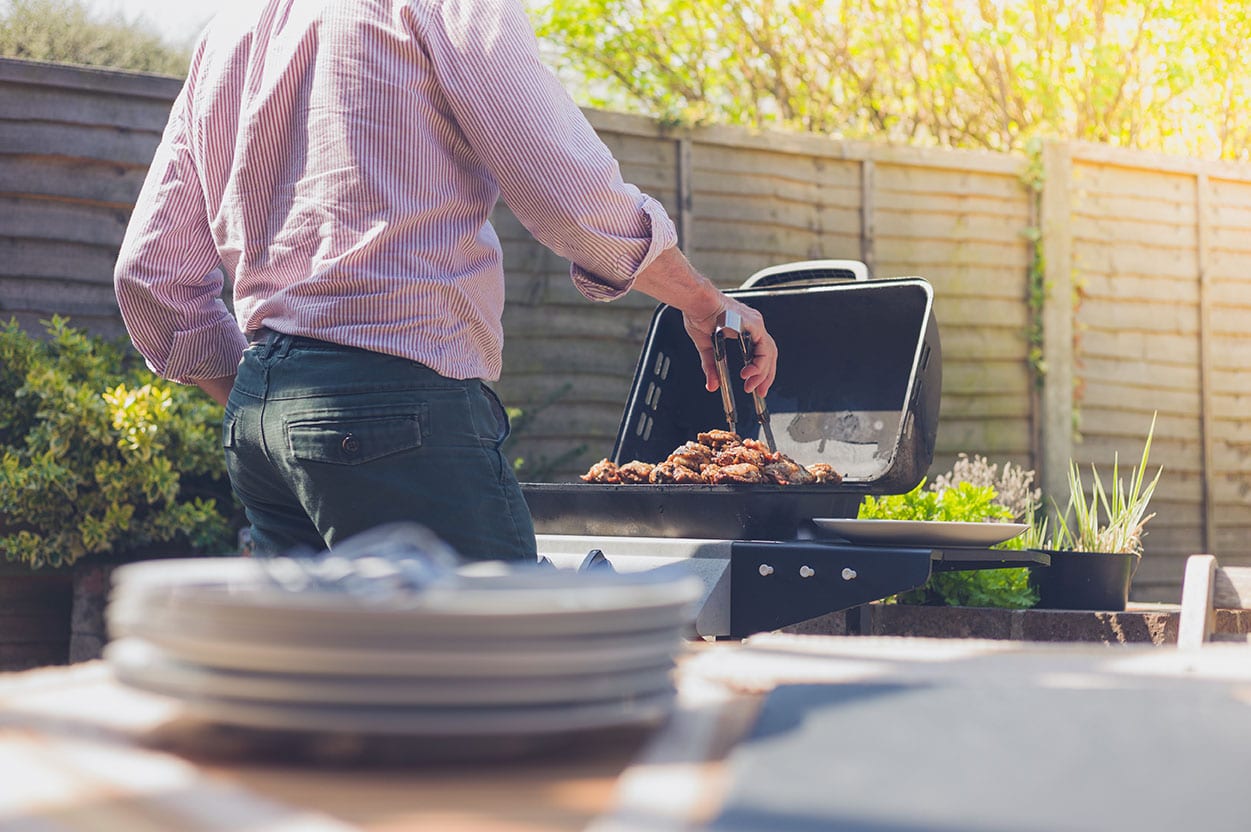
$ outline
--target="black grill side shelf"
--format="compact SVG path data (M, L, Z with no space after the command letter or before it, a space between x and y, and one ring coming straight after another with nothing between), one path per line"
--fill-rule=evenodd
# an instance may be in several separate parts
M741 639L755 633L774 630L837 611L846 610L924 585L933 571L1001 568L1034 565L1049 565L1049 554L1031 550L1011 551L976 548L889 547L831 543L827 541L736 541L731 545L730 638Z

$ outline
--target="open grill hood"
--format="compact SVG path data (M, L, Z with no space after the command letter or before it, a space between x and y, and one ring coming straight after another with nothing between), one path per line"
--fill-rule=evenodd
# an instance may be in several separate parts
M922 481L933 459L941 392L941 349L930 283L918 277L848 282L810 282L811 275L798 268L793 274L773 273L771 287L733 290L728 294L761 311L779 349L778 375L766 399L778 448L801 464L828 463L844 478L838 485L613 485L586 483L522 484L538 533L777 540L806 536L812 517L853 517L864 494L906 493ZM635 459L656 463L700 432L726 427L719 393L707 393L697 354L685 333L679 310L663 305L655 310L611 456L618 465ZM737 385L740 436L759 437L751 400ZM741 364L731 364L731 377L737 379Z

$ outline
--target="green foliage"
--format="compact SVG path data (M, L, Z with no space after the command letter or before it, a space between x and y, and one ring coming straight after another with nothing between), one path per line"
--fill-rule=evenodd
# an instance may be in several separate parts
M140 22L127 22L121 19L101 20L93 17L83 0L10 0L0 5L0 56L32 60L106 67L182 76L186 73L190 56L189 51L166 44L159 35Z
M1183 0L1153 3L1125 0L967 2L963 0L783 0L545 0L537 6L537 30L561 52L554 61L588 105L639 109L674 123L722 122L756 127L779 126L843 138L875 138L914 144L1021 151L1037 137L1096 141L1121 146L1233 159L1251 159L1251 53L1243 47L1251 38L1251 6L1228 0Z
M1014 520L1012 510L996 501L998 496L994 487L956 481L941 491L927 490L924 483L906 494L878 497L866 496L857 515L862 519L881 519L968 522L998 522ZM1028 585L1028 570L1024 568L999 569L933 573L924 587L900 594L893 599L897 603L1016 608L1028 608L1037 603L1037 594ZM1023 544L1017 540L1011 540L995 548L1020 549Z
M1141 553L1145 525L1154 515L1146 512L1162 473L1162 466L1148 484L1144 481L1156 421L1154 416L1145 441L1140 462L1131 474L1129 487L1125 486L1120 476L1119 457L1115 457L1109 487L1105 485L1096 468L1091 466L1092 488L1088 499L1079 464L1070 460L1068 475L1070 495L1064 515L1058 518L1055 537L1045 548L1090 552L1117 553Z
M958 482L941 491L925 490L924 483L906 494L878 497L866 496L860 508L859 517L863 519L885 519L966 522L985 522L1008 521L1014 519L1011 510L997 503L995 490L989 486L978 486L968 482Z
M88 554L143 551L157 545L171 544L196 551L226 551L232 541L231 528L240 521L226 475L220 444L221 408L194 388L164 383L137 363L120 343L106 341L70 327L65 319L55 317L47 323L47 340L32 338L11 321L0 332L0 555L35 567L67 565Z

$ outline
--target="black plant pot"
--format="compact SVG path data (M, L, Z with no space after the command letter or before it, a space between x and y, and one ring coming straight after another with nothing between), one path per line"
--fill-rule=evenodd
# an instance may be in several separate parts
M1044 550L1051 556L1051 565L1030 567L1030 584L1039 594L1038 608L1076 610L1124 611L1127 605L1129 588L1141 558L1141 554L1061 551Z

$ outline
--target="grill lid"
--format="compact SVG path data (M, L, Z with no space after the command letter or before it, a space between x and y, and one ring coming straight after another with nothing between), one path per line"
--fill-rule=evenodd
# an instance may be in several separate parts
M941 351L930 283L919 277L832 283L831 279L862 275L841 269L831 273L826 263L802 263L766 269L759 284L727 293L760 310L780 350L778 374L766 400L778 449L805 465L825 461L844 477L838 485L608 485L581 483L522 484L538 533L549 534L788 540L815 532L813 517L854 517L863 494L905 493L921 482L933 459L941 391ZM662 305L654 313L614 444L612 460L658 462L700 432L725 426L720 393L707 393L697 353L686 335L679 310ZM739 435L758 438L754 405L736 384ZM737 381L742 359L729 370Z
M874 493L903 493L919 484L933 459L941 388L941 348L932 310L933 288L922 277L733 290L728 294L761 311L779 349L778 375L766 399L779 450L805 465L825 461L843 476L846 485L866 486ZM697 353L686 335L679 310L663 305L655 312L614 446L613 460L620 464L636 459L655 463L700 432L724 425L721 395L706 392ZM752 399L735 384L739 434L759 438ZM730 350L730 376L737 381L742 359Z

